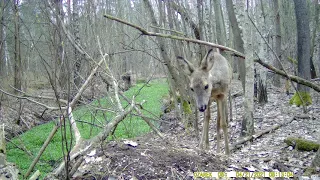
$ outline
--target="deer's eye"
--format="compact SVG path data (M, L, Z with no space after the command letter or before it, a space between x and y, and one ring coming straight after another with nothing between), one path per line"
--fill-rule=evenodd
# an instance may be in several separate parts
M208 89L209 85L207 84L205 87L205 89Z
M191 91L195 91L193 90L195 89L191 88L190 87Z

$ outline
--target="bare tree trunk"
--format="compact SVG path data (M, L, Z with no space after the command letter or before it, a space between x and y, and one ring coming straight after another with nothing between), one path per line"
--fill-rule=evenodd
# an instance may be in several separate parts
M314 17L313 30L312 34L311 49L310 53L311 59L310 57L311 69L311 78L320 77L320 69L317 65L317 61L315 56L314 55L315 50L316 46L315 42L317 34L318 29L319 31L319 26L318 24L319 22L320 6L317 1L318 0L314 0L315 15Z
M219 0L215 0L213 1L214 3L214 8L216 23L216 32L217 40L218 44L225 46L226 44L226 35L223 30L223 24L221 8L220 5L221 7L221 1Z
M281 26L280 21L279 4L279 0L273 0L274 7L275 21L275 51L280 60L281 58ZM273 80L273 85L279 87L281 86L280 80L280 76L278 75L274 75ZM281 69L280 66L281 68L280 62L278 62L277 58L274 58L274 66L279 69Z
M79 2L78 0L74 0L72 1L73 5L72 22L72 28L76 44L80 44L79 27ZM81 76L80 78L81 72L80 74L82 61L81 55L76 49L75 47L74 49L74 58L75 56L74 63L74 69L73 73L74 83L76 87L80 87L81 83Z
M259 77L256 79L257 83L257 93L258 101L260 104L264 104L268 102L267 88L266 77L267 73L267 69L263 68L261 68L259 72ZM261 18L257 20L260 22L261 22L259 26L260 27L262 27L262 35L265 37L268 32L267 28L266 27L266 21L265 17L266 17L263 4L263 0L260 0L261 8L261 16L257 15ZM260 38L260 42L258 46L259 48L259 57L261 57L263 58L268 56L267 50L267 46L263 39L264 38Z
M249 15L251 10L248 8L252 8L253 7L249 5L245 6L245 2L241 2L240 4L240 8L244 10L245 23L243 27L243 36L245 49L246 63L246 81L245 88L246 86L244 105L244 115L242 123L241 134L243 136L248 136L253 134L254 132L253 110L254 109L253 105L254 105L253 99L254 95L254 79L253 48L253 40L252 25L249 19Z
M204 27L203 29L204 25L203 12L204 11L203 2L202 0L197 0L197 9L199 25L198 24L199 32L199 40L204 40ZM206 51L204 47L201 45L199 45L199 59L202 59L204 56Z
M14 69L14 88L18 91L14 91L17 93L20 92L17 90L22 90L22 63L21 59L20 42L20 34L19 15L19 9L18 11L19 0L14 0L13 10L14 12L14 23L15 31L14 35L15 43L15 49L14 54L15 58Z
M54 0L55 9L57 26L55 28L55 37L54 41L55 49L55 55L54 62L55 66L53 80L54 78L54 86L58 85L61 89L61 94L62 98L66 99L67 97L67 91L69 83L69 73L67 73L69 68L69 64L64 60L64 50L63 41L62 39L63 35L62 24L60 24L64 21L59 18L63 19L63 13L62 0L56 0L55 2Z
M244 43L240 33L242 33L235 15L234 8L232 0L226 0L226 6L228 11L228 15L230 23L230 25L232 28L233 35L234 41L234 48L238 51L242 53L244 53ZM236 61L237 64L238 62L238 72L239 72L242 84L243 90L245 93L245 77L246 72L245 63L244 59L240 59L239 56ZM242 11L244 10L239 10Z
M310 34L309 21L307 5L307 1L295 0L294 0L295 6L295 10L297 25L297 47L298 53L297 51L298 57L298 75L303 78L309 80L310 78ZM303 92L309 92L310 89L308 87L298 84L298 91Z
M318 38L319 36L318 41L318 58L316 59L317 63L316 63L318 66L319 72L320 70L320 33L319 31ZM320 77L320 74L317 76Z
M5 49L4 47L5 43L4 30L5 26L4 15L5 6L4 1L1 1L0 4L0 76L3 76L5 73Z

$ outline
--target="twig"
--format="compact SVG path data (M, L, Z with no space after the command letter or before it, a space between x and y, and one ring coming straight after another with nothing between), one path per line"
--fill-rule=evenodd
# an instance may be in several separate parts
M188 38L177 36L176 36L169 34L165 34L150 32L141 27L131 23L107 14L103 16L108 19L116 21L134 28L138 30L143 34L141 35L154 36L173 39L189 42L206 45L209 46L221 49L225 51L229 51L234 53L235 56L241 57L244 59L245 59L245 55L233 49L220 45L208 42L195 39Z
M12 141L10 139L6 138L6 141L11 143L17 148L26 153L31 157L34 155L28 150L27 150L25 146L23 144L23 147L20 147L20 146L16 144Z
M154 125L150 120L150 119L147 118L149 117L145 117L137 106L134 106L135 111L138 113L139 117L141 117L149 126L160 138L164 139L164 136L162 134ZM125 98L127 97L123 95L121 91L120 95L129 103L130 103L129 99L127 98Z
M24 96L20 96L12 94L8 92L7 92L0 88L0 92L2 92L2 93L7 95L13 97L20 99L24 99L36 104L37 104L51 110L58 110L61 108L57 107L53 107L47 106L47 105L34 100ZM66 107L61 107L62 109L66 109Z
M166 31L173 32L177 34L184 35L184 33L179 31L168 29L164 28L151 25L150 27L157 29L163 30Z
M104 128L104 127L90 122L81 120L74 120L77 122L88 124L92 126L94 126L100 128Z
M14 88L14 89L22 94L21 96L24 97L30 97L40 99L46 99L53 100L57 100L56 97L43 96L39 96L27 94L27 93L21 90L17 89ZM57 99L62 103L67 104L68 102L67 100L61 99Z
M111 71L105 58L107 56L103 54L101 46L99 39L98 37L97 39L98 44L100 52L100 53L104 62L105 62L107 71L108 72L110 77L111 77L114 88L115 98L117 102L118 108L120 111L124 111L124 110L121 104L118 94L119 90L117 81L114 77Z

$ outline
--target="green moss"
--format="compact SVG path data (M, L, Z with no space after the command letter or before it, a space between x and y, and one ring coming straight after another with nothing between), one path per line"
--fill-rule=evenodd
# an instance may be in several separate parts
M288 57L288 61L292 63L293 64L298 65L298 61L297 60L292 58L293 57Z
M317 174L317 170L314 168L308 167L310 168L307 168L303 174L304 176L308 176L309 177L314 174Z
M182 105L183 107L183 109L184 113L188 115L192 113L191 107L189 103L188 102L184 100Z
M295 146L295 149L302 151L316 151L318 150L320 145L315 142L299 138L289 137L284 140L285 143L291 146Z
M307 106L312 104L312 99L310 95L310 93L306 92L299 92L300 93L300 97L298 94L298 93L297 91L292 98L291 98L289 102L291 106L292 105L294 104L298 106L304 105L303 104L300 98L301 95L301 97L303 100L303 101L305 104Z

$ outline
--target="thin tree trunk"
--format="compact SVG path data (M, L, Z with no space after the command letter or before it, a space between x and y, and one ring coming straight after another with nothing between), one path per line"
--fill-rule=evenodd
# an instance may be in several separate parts
M259 78L257 78L257 89L258 101L260 104L264 104L268 102L267 87L267 80L266 76L267 74L267 70L264 68L260 68L259 73ZM265 37L268 32L267 28L266 27L266 21L265 17L266 17L264 9L263 0L260 0L261 8L261 14L259 22L261 22L260 25L262 29L262 33ZM267 57L267 46L263 39L264 38L260 38L259 49L259 56L262 57Z
M320 77L320 69L317 65L317 61L314 55L314 53L316 46L315 42L317 33L318 29L319 31L319 26L318 24L319 22L320 6L317 1L318 0L314 0L315 15L314 18L313 29L312 36L310 56L311 70L312 70L311 74L311 78Z
M62 94L61 95L65 100L67 95L66 93L67 91L67 87L69 80L69 76L67 72L68 64L63 60L64 58L64 49L62 37L63 32L61 23L64 21L59 18L63 19L63 15L62 0L57 0L56 2L55 0L56 19L57 25L55 31L56 36L55 39L55 60L54 58L55 63L54 76L53 75L55 86L59 85L61 89ZM55 78L59 77L58 78L58 79ZM58 82L55 81L59 80L58 81Z
M280 60L281 58L281 26L280 21L279 4L279 0L273 0L274 7L275 21L275 51ZM278 75L274 75L273 80L273 85L279 87L281 86L280 80L280 76ZM281 69L280 66L281 68L280 62L276 59L278 58L274 58L274 66L279 69Z
M5 73L5 49L4 47L5 43L4 30L5 26L4 15L5 5L3 0L0 3L0 76L3 76Z
M15 49L14 54L15 58L14 69L14 87L17 91L14 92L19 93L19 90L22 90L22 64L21 60L20 43L20 34L19 15L19 9L18 11L19 0L14 0L13 11L14 9L14 23L15 31L14 35L15 43Z
M233 35L234 41L234 48L238 51L242 53L244 53L244 43L240 33L242 33L235 15L234 8L232 0L226 0L226 6L228 11L228 15L230 23L230 25L232 28ZM245 82L246 72L245 63L244 59L237 58L236 63L238 63L238 72L239 72L242 84L243 90L245 93ZM242 11L244 10L239 10Z
M227 34L223 33L223 26L224 28L223 24L221 8L221 4L220 0L214 0L214 8L216 23L216 30L217 40L218 44L225 46L226 44L226 35Z
M245 12L244 17L246 17L244 21L243 37L244 41L246 61L246 82L245 87L246 87L244 104L244 115L242 123L241 134L243 136L249 136L253 134L254 132L253 110L254 109L253 105L254 105L253 99L254 95L254 74L253 53L253 40L252 25L249 19L250 10L251 6L247 5L247 7L246 7L244 2L240 2L240 8L246 11L242 11Z
M72 24L72 28L76 44L80 44L79 27L79 4L78 0L74 0L72 1L73 5L73 10L72 19L73 17ZM81 83L80 73L81 69L82 61L81 55L74 47L74 58L75 56L74 63L74 70L73 74L74 78L74 82L75 86L80 87Z

